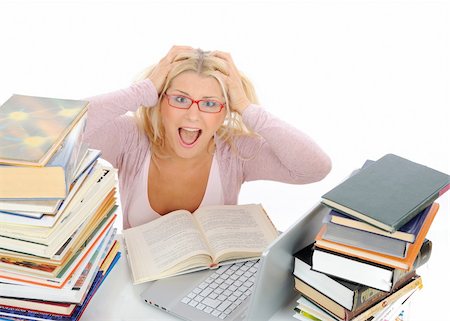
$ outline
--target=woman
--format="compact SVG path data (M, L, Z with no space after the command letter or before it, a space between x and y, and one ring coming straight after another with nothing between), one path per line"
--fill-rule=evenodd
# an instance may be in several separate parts
M158 64L145 73L143 79L123 90L91 98L88 111L88 120L85 138L91 148L101 149L103 157L119 170L119 184L123 213L123 228L127 228L139 225L178 209L196 210L199 206L212 205L237 204L240 187L245 181L260 180L271 180L294 184L304 184L322 180L331 169L330 159L309 137L293 127L271 115L258 105L252 85L236 68L229 54L221 52L205 52L184 46L174 46Z

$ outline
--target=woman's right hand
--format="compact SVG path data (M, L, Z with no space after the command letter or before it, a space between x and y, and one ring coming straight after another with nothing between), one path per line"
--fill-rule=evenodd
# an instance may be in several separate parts
M176 62L173 60L177 57L179 53L194 50L191 46L173 46L166 55L159 62L153 69L148 76L148 77L152 82L157 90L159 96L162 90L168 74L173 67Z

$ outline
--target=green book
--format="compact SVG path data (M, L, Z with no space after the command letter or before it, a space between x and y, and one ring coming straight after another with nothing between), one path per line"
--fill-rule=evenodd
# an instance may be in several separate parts
M450 176L441 172L393 154L387 154L369 166L363 169L340 184L322 196L322 203L336 210L389 232L395 232L450 188Z

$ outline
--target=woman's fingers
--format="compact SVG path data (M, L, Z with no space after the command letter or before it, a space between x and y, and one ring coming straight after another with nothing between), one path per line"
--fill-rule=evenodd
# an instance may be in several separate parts
M225 79L228 89L228 93L230 101L231 108L235 111L242 114L243 110L250 104L250 102L247 96L243 87L241 76L230 54L225 52L215 51L211 54L221 59L225 60L227 66L227 70L228 74L222 73L222 79L226 78Z
M159 95L163 88L164 83L166 80L167 76L172 68L177 64L176 58L180 53L188 51L195 50L191 47L187 46L173 46L169 51L159 62L153 69L149 76L148 76L153 83L157 90Z

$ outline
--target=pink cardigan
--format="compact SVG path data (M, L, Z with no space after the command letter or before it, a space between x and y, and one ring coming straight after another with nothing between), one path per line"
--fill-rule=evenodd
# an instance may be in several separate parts
M331 169L331 160L314 141L299 130L275 117L258 105L249 105L242 114L245 125L257 132L261 137L239 137L235 139L235 144L239 153L232 151L230 146L219 139L215 138L216 148L215 152L219 167L225 204L236 204L241 186L245 181L260 180L271 180L294 184L303 184L315 182L324 178ZM136 111L139 106L152 106L156 104L158 97L155 87L149 79L134 84L128 88L90 98L87 126L84 138L91 148L102 150L102 157L118 169L120 194L123 212L123 225L125 229L130 227L128 220L128 210L130 206L130 193L138 172L143 165L146 153L151 146L145 134L137 126L134 115L125 113Z

